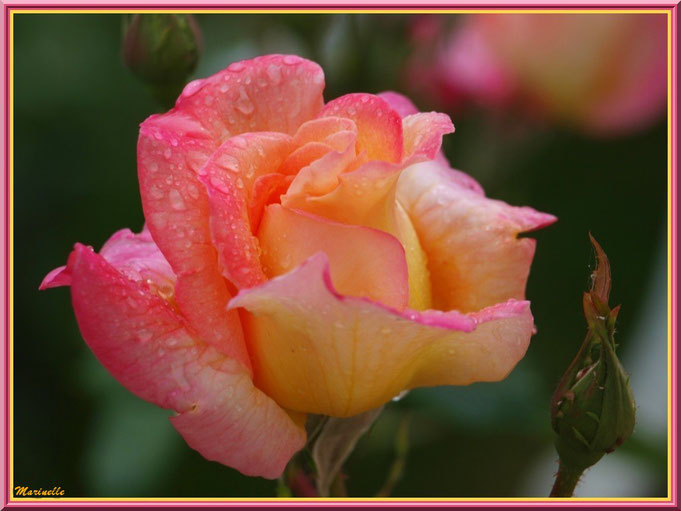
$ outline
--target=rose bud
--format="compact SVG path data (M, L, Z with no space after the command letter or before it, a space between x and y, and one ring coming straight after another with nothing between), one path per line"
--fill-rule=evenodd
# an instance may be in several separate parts
M192 15L176 14L135 14L124 18L123 55L125 63L142 81L146 83L157 100L164 106L171 106L183 88L189 75L195 70L199 58L201 37L197 23Z
M557 435L556 448L559 454L561 466L580 472L594 464L605 454L611 452L629 438L634 429L636 409L628 377L615 354L614 329L619 306L612 309L607 305L610 288L610 272L607 256L597 242L591 237L598 259L597 267L592 276L593 282L591 290L584 294L583 305L588 327L587 336L577 355L562 378L553 397L551 414L552 426Z

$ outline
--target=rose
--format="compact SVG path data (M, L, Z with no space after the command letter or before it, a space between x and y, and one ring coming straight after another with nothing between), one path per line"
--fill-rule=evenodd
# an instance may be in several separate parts
M665 15L637 14L517 14L471 15L450 34L444 34L439 26L431 27L432 19L421 19L415 26L415 34L422 34L427 23L429 40L418 43L419 48L408 67L408 74L415 87L436 96L440 102L452 106L468 98L497 109L519 103L533 116L539 113L597 135L621 134L645 128L657 120L664 109L667 85L667 42L666 35L667 21ZM445 40L430 59L423 54L435 46L433 39L442 35Z
M447 115L418 112L407 99L395 93L347 95L323 105L323 72L316 64L294 56L271 55L237 63L211 77L188 84L172 111L148 118L141 126L138 147L138 170L146 227L140 234L120 230L97 253L78 243L65 266L50 272L41 288L70 285L74 309L83 337L100 361L125 387L142 398L178 413L170 419L189 444L204 456L249 474L275 478L305 441L304 420L307 413L347 417L379 406L405 389L421 386L492 381L504 378L525 353L534 324L524 292L535 241L515 235L553 222L553 216L487 199L478 184L463 173L451 169L439 151L442 135L454 130Z

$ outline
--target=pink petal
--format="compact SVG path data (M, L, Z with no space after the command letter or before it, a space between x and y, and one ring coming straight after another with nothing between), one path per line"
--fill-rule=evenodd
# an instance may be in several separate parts
M392 91L386 91L377 95L386 100L390 105L403 119L404 143L404 160L410 160L406 163L414 163L425 160L434 159L444 164L449 163L440 149L442 136L454 132L454 127L447 115L433 112L427 113L420 113L418 109L410 99L403 95Z
M540 228L553 223L556 217L527 208L512 207L502 202L485 198L478 190L461 185L461 175L433 162L413 165L403 173L398 184L398 199L410 216L428 260L431 279L434 308L444 310L476 311L510 299L523 299L528 275L535 248L535 241L527 238L518 239L517 234Z
M401 118L384 99L374 95L357 93L342 96L326 104L320 113L318 117L343 117L353 120L357 126L358 133L357 144L358 151L366 151L370 160L378 160L390 162L400 162L403 154L402 127Z
M146 228L139 234L135 234L129 229L123 229L115 233L102 247L100 254L111 265L128 278L137 282L144 281L151 287L167 297L173 294L176 281L174 273Z
M353 120L341 117L331 117L328 116L308 121L301 125L293 137L294 144L299 147L311 142L324 142L328 143L336 134L349 132L352 133L357 133L357 127ZM343 150L346 144L344 144L340 147L335 147L336 150Z
M326 256L318 253L293 271L257 287L242 291L230 303L230 308L243 307L251 313L247 318L247 329L254 353L254 365L257 385L284 406L295 410L337 416L351 416L379 406L406 389L420 386L443 385L463 385L478 381L496 381L504 378L525 353L534 326L528 302L512 300L473 314L431 311L418 312L410 310L399 312L366 299L344 296L334 290Z
M337 183L331 192L319 196L311 195L307 189L295 194L294 182L288 192L281 197L281 203L286 207L299 210L345 224L368 227L388 233L397 238L405 248L409 275L409 306L416 309L430 308L430 287L425 256L420 246L418 238L408 217L395 201L396 186L405 164L394 164L382 161L369 161L353 171L337 174ZM332 163L323 160L333 157L335 153L330 153L316 163L320 166L319 175L335 177L332 172L335 168ZM303 170L316 171L314 164ZM348 165L346 161L338 162L338 166ZM331 189L333 183L329 181L324 183ZM313 191L321 191L321 186Z
M54 269L47 274L39 286L39 290L42 290L56 287L67 286L71 286L71 278L70 271L68 271L66 266L61 266Z
M355 296L363 296L398 309L406 308L409 299L408 276L404 249L398 240L390 235L380 231L363 227L342 224L273 204L267 208L258 235L263 252L261 258L266 275L270 278L286 273L317 252L324 252L330 261L331 275L335 287L345 294Z
M323 106L324 75L322 70L316 63L291 55L268 55L231 64L228 68L208 78L194 81L188 84L177 101L175 109L188 113L200 122L216 141L223 141L230 136L246 132L270 131L293 134L303 122L314 117Z
M429 113L417 113L403 118L404 146L405 159L409 159L410 162L429 160L436 158L440 150L443 135L454 132L454 127L449 117L445 114L431 112Z
M231 296L219 269L216 249L211 245L210 206L207 193L195 175L216 147L200 124L181 112L173 111L163 115L150 117L141 126L138 144L138 172L143 209L150 233L177 276L175 292L177 305L201 339L227 355L250 367L250 362L244 341L238 316L224 311Z
M211 157L200 171L200 179L208 191L210 207L210 223L213 245L217 248L222 275L227 278L238 288L250 287L265 281L265 277L260 266L259 257L260 251L257 240L253 234L249 213L251 204L252 187L258 178L276 172L292 149L290 137L276 133L253 133L227 139Z
M286 412L253 386L248 373L242 365L192 337L182 319L160 298L148 292L143 283L128 279L90 249L78 244L69 259L68 266L72 274L72 296L74 308L83 337L102 364L131 392L162 407L174 409L179 415L170 419L190 445L205 457L233 467L245 474L274 478L278 476L293 453L304 445L305 431L293 423Z
M392 91L386 91L378 94L377 96L383 99L403 118L420 112L419 110L409 98L399 93Z

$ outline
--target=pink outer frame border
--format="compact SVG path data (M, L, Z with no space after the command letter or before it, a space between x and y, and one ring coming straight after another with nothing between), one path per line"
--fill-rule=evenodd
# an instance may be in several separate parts
M560 2L533 0L517 3L507 0L470 0L460 3L449 0L431 0L418 6L414 0L374 0L369 4L356 0L321 4L314 0L299 0L292 4L284 0L272 0L254 5L243 2L228 4L220 0L204 0L197 6L182 0L148 0L144 2L125 1L115 4L85 0L72 0L68 2L57 0L17 0L8 2L0 0L2 6L3 74L2 88L4 116L3 129L3 157L4 171L0 192L3 198L2 219L2 241L0 283L3 290L0 300L4 341L0 356L0 364L3 368L2 389L0 396L3 418L0 424L3 457L0 478L0 501L3 507L34 509L48 507L184 507L188 506L253 508L278 506L289 507L441 507L488 508L494 507L573 508L619 507L647 509L658 507L679 509L678 490L678 367L679 361L678 342L678 190L678 36L679 12L678 0L654 0L649 3L633 0L602 0L590 3L583 0L564 0ZM10 199L11 195L10 156L10 112L12 107L9 96L10 46L10 11L45 9L64 10L85 8L96 10L156 9L160 8L201 10L216 9L248 10L272 8L283 9L380 9L385 11L408 8L422 10L445 8L468 9L532 9L537 8L594 10L599 9L663 9L671 13L671 94L668 112L670 146L669 151L669 172L670 216L668 258L669 280L668 297L671 301L671 314L668 325L671 330L671 383L669 387L671 407L671 450L670 500L623 500L613 501L586 499L575 501L524 500L505 501L500 500L391 500L381 501L365 499L341 500L242 500L238 499L172 500L87 500L83 499L33 500L10 500L9 420L10 384L9 378L11 301L10 278Z

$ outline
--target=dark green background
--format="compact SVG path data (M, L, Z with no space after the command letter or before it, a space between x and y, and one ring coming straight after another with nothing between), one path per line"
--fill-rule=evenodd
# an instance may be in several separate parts
M15 333L15 484L47 488L62 486L68 496L274 496L275 482L244 477L232 469L207 461L187 447L165 418L169 414L132 396L99 365L80 337L66 288L39 293L38 286L45 273L64 262L75 241L99 247L114 231L126 226L139 231L143 220L137 185L135 152L138 126L156 107L142 85L124 68L120 55L121 24L119 15L19 15L15 15L15 169L14 253ZM557 214L560 222L534 234L539 244L527 291L538 328L526 357L504 383L417 390L389 408L356 450L347 466L350 495L371 496L380 488L393 458L395 432L403 417L410 415L410 448L404 477L394 490L393 496L518 496L547 494L554 469L548 407L553 388L586 332L580 305L594 259L586 234L591 230L612 259L614 303L623 303L617 335L624 360L642 361L641 353L653 352L647 365L631 376L635 386L654 373L665 373L666 270L661 252L666 249L666 125L663 117L648 131L614 139L593 139L555 124L536 125L515 114L499 115L473 108L451 113L457 133L446 137L445 149L453 165L477 178L491 197ZM272 52L293 52L316 60L326 69L326 100L347 92L405 91L401 69L411 50L404 35L409 16L379 15L199 15L205 52L195 76L206 76L239 59ZM664 383L636 397L650 403L633 438L606 461L617 470L623 463L636 483L627 487L638 496L666 496L666 436L664 430L643 427L649 416L664 417ZM593 492L608 496L617 482L606 478ZM421 108L429 108L428 98L415 98ZM658 305L644 308L652 297Z

